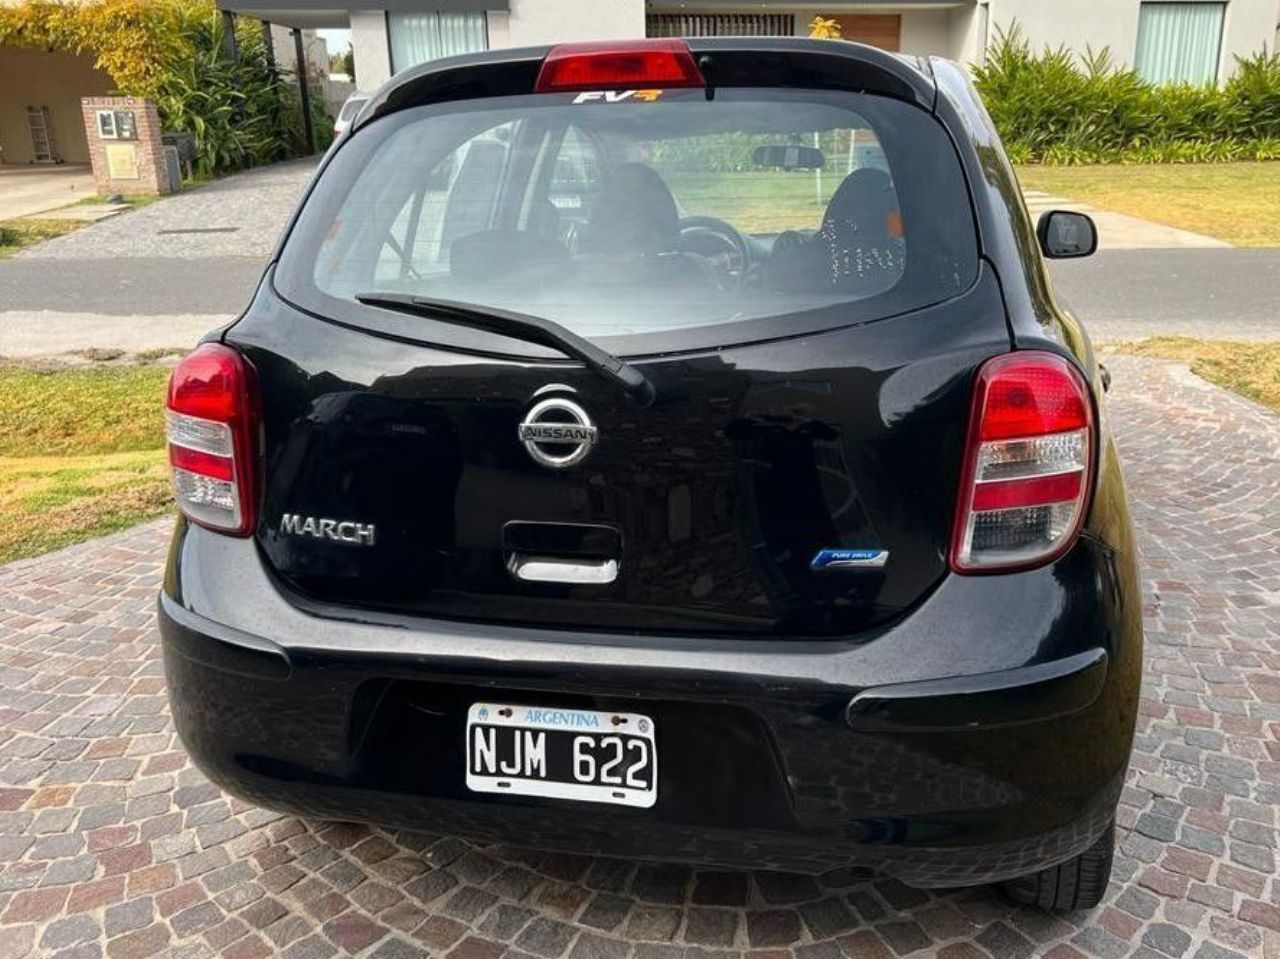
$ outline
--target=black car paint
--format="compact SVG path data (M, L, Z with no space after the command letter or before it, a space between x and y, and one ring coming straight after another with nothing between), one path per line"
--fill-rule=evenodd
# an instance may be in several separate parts
M470 358L422 344L396 344L304 316L269 293L230 334L264 382L267 485L258 542L280 578L307 595L364 607L493 622L738 634L845 635L900 617L944 576L973 366L1009 348L996 282L989 270L967 294L926 311L808 337L635 363L653 383L659 402L642 408L620 389L580 366ZM500 530L510 520L611 525L627 539L620 580L605 588L513 584L503 561ZM535 464L514 439L532 392L548 382L563 383L606 429L583 469L556 473ZM341 544L286 535L273 520L284 512L358 520L380 530L377 551L353 551ZM809 564L818 549L831 546L887 548L893 554L887 568L848 575L814 572ZM837 519L825 505L844 496L854 504ZM690 579L700 574L706 587L691 602ZM852 394L866 399L854 406L840 401Z
M1068 554L1040 569L995 576L958 576L938 569L933 587L908 607L819 639L783 626L757 638L553 629L424 618L404 610L357 609L328 597L306 596L271 572L253 541L226 538L178 521L160 608L175 723L194 758L217 782L253 801L314 816L367 820L598 853L814 870L854 863L872 865L920 886L961 885L1023 875L1080 853L1105 830L1119 796L1135 720L1141 665L1141 610L1130 521L1091 346L1076 321L1055 303L1032 227L990 122L958 69L939 60L914 68L862 47L847 55L902 76L901 90L933 108L956 140L969 179L988 283L998 282L1005 332L1002 343L984 332L964 357L969 366L1011 347L1053 350L1076 361L1093 387L1100 431L1096 489L1084 534ZM471 700L505 696L515 701L644 711L658 719L660 760L696 776L696 790L664 772L664 792L651 812L468 795L461 785L461 714ZM336 377L333 345L356 343L349 331L310 325L274 297L268 276L253 305L231 334L248 352L286 336L300 361L290 375L367 381L378 360L357 357ZM369 122L450 75L446 67L418 71L379 94L358 125ZM781 46L788 59L802 42L692 41L694 52L762 54ZM957 434L967 412L965 374L960 362L935 374L953 392ZM496 88L528 74L542 51L512 52ZM482 95L477 70L443 87L460 95ZM958 454L950 450L926 467L945 471ZM909 340L920 335L902 323L895 328Z

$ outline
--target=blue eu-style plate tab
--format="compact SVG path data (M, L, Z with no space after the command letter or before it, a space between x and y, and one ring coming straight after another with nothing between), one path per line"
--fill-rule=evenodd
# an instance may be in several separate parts
M816 571L848 569L877 569L885 567L889 556L889 551L875 548L864 548L860 549L823 549L817 552L811 562L811 569Z

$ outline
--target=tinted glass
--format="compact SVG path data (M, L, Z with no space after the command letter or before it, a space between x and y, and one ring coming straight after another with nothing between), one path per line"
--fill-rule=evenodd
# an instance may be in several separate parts
M701 90L511 97L407 110L366 126L333 157L287 244L276 285L287 298L345 322L382 324L387 314L355 303L356 295L369 292L408 293L535 313L626 353L738 342L902 313L956 296L976 279L977 249L968 195L953 145L935 118L912 105L882 97L813 91L728 89L709 100Z

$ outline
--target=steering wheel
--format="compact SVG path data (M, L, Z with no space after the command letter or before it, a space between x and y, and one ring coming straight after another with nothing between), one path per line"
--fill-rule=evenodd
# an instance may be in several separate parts
M723 220L707 216L690 216L679 219L679 228L682 250L704 256L724 278L725 286L741 284L751 264L750 246L745 236L731 224Z

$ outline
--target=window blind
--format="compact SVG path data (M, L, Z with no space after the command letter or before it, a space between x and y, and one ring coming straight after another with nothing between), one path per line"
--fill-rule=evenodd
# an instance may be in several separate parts
M450 56L487 49L487 29L485 13L446 13L442 12L408 13L387 13L393 73L425 62Z
M1210 85L1217 82L1225 4L1213 2L1145 2L1141 4L1135 66L1140 75L1151 83L1188 83L1198 85Z

